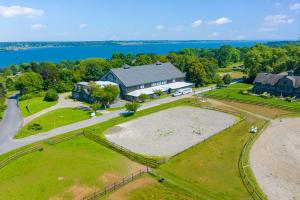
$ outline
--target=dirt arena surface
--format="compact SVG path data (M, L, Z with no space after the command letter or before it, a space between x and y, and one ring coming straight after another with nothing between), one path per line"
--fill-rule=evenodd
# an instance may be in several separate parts
M237 121L237 117L220 112L192 107L186 107L178 107L169 109L145 116L116 126L108 130L105 134L106 138L111 141L138 153L146 155L165 156L170 156L178 153L194 145L232 125Z
M250 161L252 169L258 183L270 200L300 200L300 118L288 118L283 120L277 119L272 121L270 125L258 139L253 146L250 153Z

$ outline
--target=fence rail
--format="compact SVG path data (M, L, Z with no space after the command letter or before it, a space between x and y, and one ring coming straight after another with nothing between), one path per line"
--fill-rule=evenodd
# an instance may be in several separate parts
M266 122L260 132L252 136L245 144L242 150L242 152L239 159L238 166L240 175L242 179L244 185L249 193L250 193L254 200L265 200L267 199L263 193L255 187L254 183L250 180L248 173L246 172L246 168L249 167L249 159L247 155L249 152L252 145L260 133L264 132L263 131L267 126L269 122Z
M291 111L300 112L300 108L290 106L286 105L272 104L274 103L265 102L261 102L253 100L237 99L236 98L220 96L212 94L207 94L209 95L203 95L208 98L213 98L223 100L229 100L244 103L252 104L260 106L267 106L273 108L277 108Z
M89 139L90 139L96 142L114 150L124 155L130 159L138 162L147 166L155 168L162 164L166 162L166 160L162 158L156 157L158 158L149 157L136 153L117 144L109 141L97 135L93 134L94 131L92 130L85 130L83 134Z
M60 143L74 138L80 136L84 134L82 130L81 132L79 132L66 136L57 138L49 139L45 140L44 142L50 145L54 145Z
M1 161L0 162L0 169L4 167L12 161L16 160L16 159L26 155L30 153L32 153L36 151L42 150L44 148L40 145L38 146L36 146L25 149L21 151L19 151L16 153Z
M150 170L147 166L147 168L139 170L139 171L133 173L129 176L125 177L122 179L118 181L113 183L113 184L106 186L105 188L90 194L82 199L83 200L95 200L103 196L104 196L109 193L116 190L130 182L141 176L146 173L150 172Z

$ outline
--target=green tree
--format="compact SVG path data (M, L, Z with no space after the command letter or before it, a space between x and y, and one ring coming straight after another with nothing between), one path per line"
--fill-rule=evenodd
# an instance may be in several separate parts
M90 107L94 112L95 114L97 111L101 106L101 104L97 103L92 103L94 104L90 105Z
M218 66L221 67L225 67L230 64L233 63L238 62L240 58L240 51L237 49L228 45L225 45L218 49L216 57L217 57L218 62Z
M41 68L40 74L44 81L44 88L47 90L51 88L52 89L56 89L59 81L59 71L55 64L50 62L44 62L40 64L40 68Z
M7 78L5 82L5 85L8 90L11 90L9 91L15 90L15 84L13 80L14 79L8 78Z
M139 100L143 102L144 102L150 97L146 94L140 94L138 97Z
M138 55L134 63L134 65L143 65L152 64L156 62L156 60L152 60L154 59L149 55L143 54L139 55Z
M225 85L226 84L227 85L231 83L232 82L232 78L231 78L230 74L225 74L222 79Z
M104 59L96 58L89 58L91 59L87 59L80 61L80 69L83 76L83 79L86 81L95 81L100 80L109 67L109 63Z
M194 61L189 62L189 67L187 73L187 79L192 82L195 83L196 86L202 86L206 84L207 82L207 77L206 73L205 68L202 64L202 63L197 60L192 60Z
M161 90L155 90L154 93L156 96L160 96L163 95L164 92Z
M20 90L21 95L28 94L32 94L35 96L40 92L43 90L43 80L40 75L34 72L26 72L24 73L23 73L17 78L16 83L16 89Z
M120 92L118 87L113 85L108 85L102 88L95 84L90 84L91 90L91 95L95 103L101 103L105 109L108 106L118 97L119 93Z
M138 109L140 106L140 104L134 101L135 102L126 103L125 105L126 111L134 113L136 113Z
M59 97L56 90L52 89L49 89L46 93L46 94L44 98L45 101L49 101L49 102L53 101L57 101Z

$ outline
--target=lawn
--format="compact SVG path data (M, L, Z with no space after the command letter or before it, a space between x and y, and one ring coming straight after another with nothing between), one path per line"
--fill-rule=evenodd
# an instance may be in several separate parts
M244 95L239 93L241 90L245 90L249 89L253 86L249 84L240 83L237 83L224 88L213 90L207 92L202 94L203 95L207 97L222 99L232 100L251 104L263 105L267 106L290 110L288 109L296 109L300 110L300 102L289 102L275 97L273 98L265 98L257 96L248 95Z
M15 137L16 138L21 138L25 137L42 132L48 131L53 129L59 127L87 119L90 118L90 111L76 108L61 108L49 112L38 117L34 119L26 125L19 130ZM34 130L29 128L34 124L38 124L42 127L41 128L40 130Z
M26 117L33 114L45 109L54 105L58 102L57 101L51 102L43 101L44 97L36 97L31 99L20 101L19 102L19 106L21 111L21 115L24 117ZM26 107L27 105L28 109L27 111ZM28 111L29 109L29 113Z
M174 200L172 199L181 200L195 200L197 199L193 197L184 191L172 185L168 184L168 182L160 183L159 184L158 180L150 175L144 175L144 176L132 182L113 193L104 198L105 199L109 199L109 200L113 199L132 200L155 200L159 199L166 200Z
M122 178L141 168L141 166L131 161L125 157L113 151L83 137L83 135L73 139L53 146L47 145L43 151L32 153L16 160L0 170L0 199L28 200L37 199L80 199L85 195L89 194L95 190L103 188L104 186Z

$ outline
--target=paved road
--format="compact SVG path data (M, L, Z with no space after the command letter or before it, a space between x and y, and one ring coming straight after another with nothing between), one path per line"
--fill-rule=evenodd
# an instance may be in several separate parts
M23 122L23 118L21 117L19 109L17 105L17 95L13 95L7 99L7 106L8 106L4 114L4 118L3 119L0 123L0 146L1 146L7 142L7 141L12 139L15 134L21 126Z
M40 133L35 135L20 139L14 139L12 138L15 133L18 129L17 127L20 127L21 123L16 124L17 126L9 124L7 127L14 127L14 129L8 131L3 135L9 135L9 137L4 137L2 144L0 141L0 154L3 154L14 149L39 141L58 135L89 126L106 121L120 115L126 111L123 109L109 112L106 112L102 115L98 117L94 117L90 119L78 122L68 125L51 130L47 132ZM142 104L140 110L156 106L165 103L171 102L180 99L192 96L194 94L188 94L176 97L168 97L152 101ZM196 91L195 94L197 94L208 91L208 90L215 89L215 86L209 86ZM13 105L9 104L8 106L8 110L11 110L10 106L14 110L18 108ZM14 112L11 117L15 118ZM8 122L3 121L4 125ZM7 116L6 118L11 118ZM19 114L18 112L18 116L20 116Z

